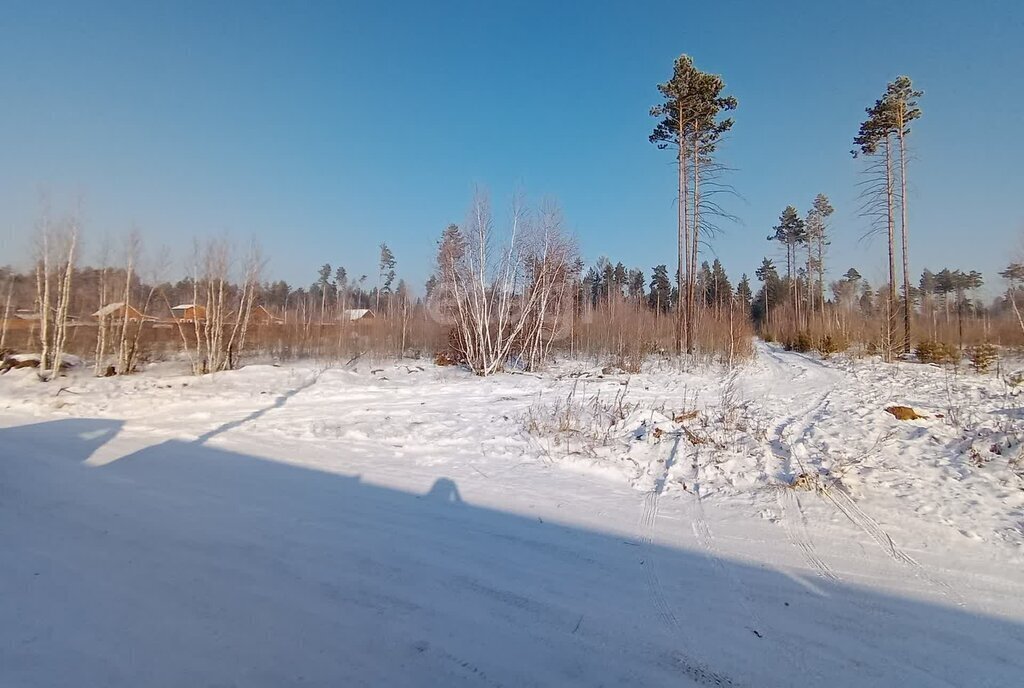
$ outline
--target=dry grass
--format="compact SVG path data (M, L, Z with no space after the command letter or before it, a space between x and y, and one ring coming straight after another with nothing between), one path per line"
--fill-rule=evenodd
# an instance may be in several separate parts
M642 364L652 356L671 357L675 350L675 314L661 313L634 304L614 303L595 309L588 309L577 318L568 341L559 343L559 348L571 355L603 361L625 372L638 373ZM698 309L696 328L696 349L690 357L694 362L707 363L716 362L729 366L736 365L753 357L754 326L740 308L720 310Z
M791 308L784 306L773 311L769 322L760 326L760 334L767 341L778 341L789 349L800 351L818 351L825 357L841 352L898 357L902 356L904 339L902 320L887 328L886 318L881 314L868 316L860 312L828 305L824 313L803 314L798 318ZM959 362L963 356L975 350L985 354L990 346L1000 349L1013 349L1024 347L1024 334L1009 313L994 318L986 315L943 313L931 314L916 313L912 321L911 348L921 362L945 364Z

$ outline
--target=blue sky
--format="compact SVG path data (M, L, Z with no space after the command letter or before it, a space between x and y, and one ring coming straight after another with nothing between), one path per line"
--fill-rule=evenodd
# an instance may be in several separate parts
M925 93L923 118L914 127L911 195L912 269L947 266L982 270L993 283L1024 230L1020 161L1024 154L1024 97L1019 70L1024 63L1024 4L1017 2L607 2L603 3L477 2L423 3L7 2L0 25L0 263L25 263L41 187L67 208L79 194L84 200L88 252L94 253L104 232L115 236L139 225L151 251L169 245L174 277L181 273L192 237L227 233L241 245L255 234L270 257L269 274L296 284L310 284L323 261L373 275L379 241L390 243L401 275L421 290L438 235L447 223L462 221L474 184L488 187L499 210L518 185L534 198L557 197L589 263L602 254L644 269L674 260L674 178L671 155L648 144L651 108L677 54L690 53L700 68L720 73L739 102L734 130L720 152L739 195L727 207L739 217L710 246L735 278L777 251L764 240L785 204L806 208L818 191L834 200L832 274L855 264L873 282L884 275L884 243L860 241L866 225L855 213L859 164L848 153L863 113L893 77L906 72Z

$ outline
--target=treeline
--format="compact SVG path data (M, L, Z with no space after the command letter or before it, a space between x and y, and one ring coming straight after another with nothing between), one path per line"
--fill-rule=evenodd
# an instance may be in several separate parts
M136 232L120 241L119 255L98 265L80 265L81 229L77 223L46 225L40 232L32 273L0 268L3 305L0 350L42 353L42 376L52 376L67 353L93 360L96 374L128 374L150 360L185 357L196 374L228 369L255 357L346 359L358 355L442 355L445 360L466 363L484 375L511 365L537 369L555 352L603 358L625 369L636 370L648 355L673 352L676 317L686 306L665 265L654 266L649 275L602 258L586 271L573 239L563 231L560 210L550 202L531 209L516 206L514 229L494 230L487 195L479 194L464 226L449 225L439 240L435 269L419 295L397 276L397 259L382 243L378 274L350 279L346 268L322 264L309 285L294 288L285 281L264 279L266 263L256 245L241 251L221 238L198 244L186 265L188 275L176 280L161 279L171 270L155 254L147 255ZM745 276L735 289L720 261L702 264L695 276L694 329L697 354L731 363L751 353L750 288Z
M487 268L488 282L474 290L470 283L480 271L464 264L453 277L452 261L466 261L471 235L455 224L443 231L433 272L418 296L396 275L397 260L384 244L377 276L349 279L346 268L322 264L309 285L293 288L286 282L261 279L264 265L258 253L236 258L226 243L217 240L198 252L191 275L173 282L147 279L140 240L131 239L132 252L116 266L77 266L51 259L49 270L66 289L64 342L48 347L94 359L97 373L130 371L146 360L185 354L198 372L227 369L248 358L263 356L339 358L370 352L386 355L432 355L442 351L454 361L468 359L460 329L473 329L452 316L474 291L482 294L481 311L506 309L504 327L522 330L485 364L499 369L511 358L524 367L538 367L551 352L606 357L624 369L635 370L650 354L671 353L676 345L678 316L686 313L686 289L680 297L679 276L662 263L646 271L603 256L587 268L569 238L549 227L539 238L521 234L521 250L511 251L520 264L501 270ZM870 283L851 267L839 279L824 283L824 255L828 244L827 199L819 195L804 219L788 207L768 239L784 248L787 261L781 272L767 256L755 273L757 292L746 274L731 279L720 260L702 261L694 275L692 318L697 353L730 363L750 355L750 339L756 327L765 338L831 352L859 342L880 353L890 285ZM949 268L923 271L910 290L911 312L921 342L939 341L961 348L984 341L1017 345L1022 331L1017 308L1024 293L1024 268L1010 266L1003 276L1009 280L1008 290L988 305L976 296L985 282L978 271ZM43 343L40 283L47 262L40 259L33 274L0 267L3 313L0 347L36 351ZM171 307L191 304L206 308L206 318L175 317ZM544 313L530 312L531 295L541 285L546 289ZM519 339L531 330L543 351L531 351ZM133 309L101 315L105 307L129 303ZM375 317L355 321L363 309ZM51 304L51 326L59 315ZM559 246L557 262L552 252L553 241Z
M754 274L761 284L753 299L752 315L763 337L779 339L796 348L818 348L827 354L854 344L891 360L919 349L924 353L935 349L962 352L966 346L1021 344L1024 320L1016 317L1019 294L1013 264L1002 274L1009 282L1004 294L987 306L975 297L984 280L978 271L948 267L936 272L926 269L917 278L910 272L909 169L911 124L923 115L918 101L923 95L907 76L900 76L887 85L881 97L865 110L866 116L853 140L853 156L863 162L858 212L867 226L866 235L884 238L888 279L873 287L855 268L849 268L838 280L826 281L832 205L824 194L818 194L803 215L792 204L783 210L767 238L784 253L784 265L766 257Z
M30 274L0 270L4 306L0 348L38 349L42 378L58 372L64 351L90 354L98 374L134 371L147 349L159 355L183 354L197 374L231 368L244 356L327 357L438 352L439 360L464 363L482 376L510 367L541 368L554 352L607 357L633 371L652 353L720 360L729 364L751 355L753 332L795 347L831 353L853 344L891 360L912 351L985 343L1020 344L1024 329L1019 303L1024 267L1014 262L1002 274L1008 285L1004 295L988 306L976 299L983 277L976 271L952 267L911 276L908 184L911 124L921 118L920 92L905 75L888 84L854 135L852 155L863 163L859 212L870 234L886 238L887 280L871 286L854 267L829 281L832 203L819 192L802 212L788 204L766 238L784 258L765 258L755 271L756 294L746 273L730 278L721 262L701 259L721 222L732 220L723 201L732 191L718 151L732 127L739 100L726 93L722 76L699 70L690 56L676 58L667 81L657 85L659 100L649 112L656 122L648 142L674 153L677 188L676 260L644 269L603 258L586 267L554 201L532 206L514 195L506 227L496 227L487 193L474 195L465 222L445 227L422 298L397 275L397 258L382 242L376 275L350 275L345 267L324 263L302 287L265 279L265 263L257 246L238 252L221 238L196 243L183 278L168 282L168 265L154 256L144 271L140 238L134 232L122 242L115 261L105 249L94 267L81 267L78 217L57 218L42 212Z
M865 344L873 352L882 353L890 285L884 283L873 286L856 268L849 268L840 279L829 282L827 299L813 310L808 296L793 297L810 286L813 294L821 282L807 282L802 273L793 279L779 273L772 259L765 258L756 273L760 286L753 299L751 315L763 336L791 343L802 333L815 342L822 336L828 336L833 345L844 348L851 343ZM976 295L985 282L980 272L945 268L937 273L926 268L910 289L910 311L917 338L915 342L939 342L960 347L987 342L1003 345L1020 345L1022 333L1014 321L1013 308L1015 300L1019 305L1022 294L1020 287L1010 288L987 304ZM903 313L905 304L901 293L896 305ZM810 314L798 318L797 313Z

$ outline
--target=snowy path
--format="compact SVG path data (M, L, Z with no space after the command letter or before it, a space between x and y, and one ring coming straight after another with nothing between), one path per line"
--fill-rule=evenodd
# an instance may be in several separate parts
M564 394L559 382L522 376L479 380L436 369L381 373L253 368L211 386L175 379L148 387L145 380L80 382L79 394L54 409L52 396L0 411L0 686L344 685L443 686L685 685L706 686L1015 686L1024 674L1024 568L1006 547L965 537L948 525L924 523L915 500L826 496L771 487L704 493L716 474L678 440L652 445L664 461L650 491L559 465L540 455L522 431L522 414L542 395ZM830 460L844 420L833 412L852 413L893 393L886 381L762 346L758 360L731 383L767 417L764 455L750 459L760 472L781 478ZM657 374L635 384L642 399L683 393L695 380L664 381ZM34 394L26 379L0 381L0 400ZM877 445L876 428L867 425L862 438L844 437L850 452Z

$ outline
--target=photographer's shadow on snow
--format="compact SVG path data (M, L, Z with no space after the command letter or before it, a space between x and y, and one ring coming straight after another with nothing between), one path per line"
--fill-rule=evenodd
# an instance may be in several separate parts
M455 482L447 478L438 478L433 484L425 498L439 503L456 504L462 504L462 498Z
M475 506L450 478L439 476L428 491L413 494L365 483L358 477L314 470L195 443L166 441L98 467L84 464L100 445L119 431L121 423L103 420L62 420L0 429L0 685L57 686L330 685L445 686L601 685L838 686L1019 685L1024 672L1024 628L1021 623L965 611L946 604L897 597L791 570L712 557L707 552L663 547L636 538L582 529Z

